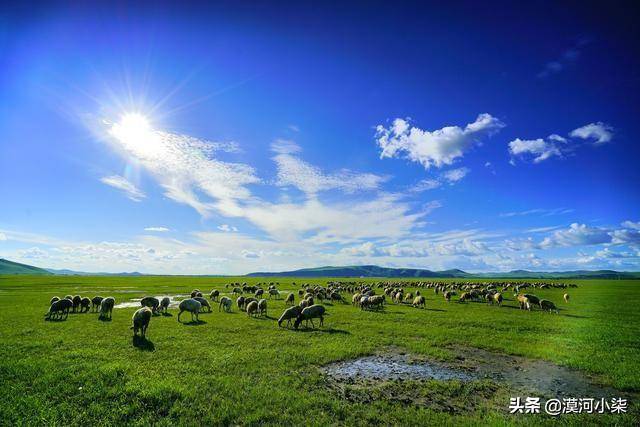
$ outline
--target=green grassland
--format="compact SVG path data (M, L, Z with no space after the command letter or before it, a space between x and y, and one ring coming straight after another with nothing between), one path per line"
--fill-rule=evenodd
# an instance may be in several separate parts
M196 287L207 293L232 281L248 282L280 281L279 290L298 290L291 282L326 285L326 279L267 278L24 276L0 276L0 425L148 425L224 425L228 424L345 425L520 425L544 424L589 425L605 424L638 425L639 402L633 401L627 415L565 415L555 418L539 415L509 415L506 410L511 392L506 385L485 380L466 383L430 381L404 383L414 392L464 404L451 414L432 407L383 398L357 402L336 395L316 368L330 362L365 355L390 346L445 360L454 357L453 346L472 346L499 352L544 359L597 376L605 384L633 394L640 390L640 281L572 280L580 287L570 290L570 304L562 302L562 289L536 290L536 294L557 303L560 315L517 310L512 294L501 308L480 303L446 303L442 297L426 289L427 310L417 309L405 305L387 304L382 312L362 311L347 304L325 303L328 313L323 329L294 331L278 327L275 321L285 307L283 300L269 302L269 319L251 319L234 305L232 314L215 311L201 315L201 324L179 324L174 315L153 317L147 332L149 343L134 347L130 327L134 308L114 309L112 322L99 321L97 314L71 314L66 322L44 322L44 316L53 295L115 296L116 303L145 295L186 294Z

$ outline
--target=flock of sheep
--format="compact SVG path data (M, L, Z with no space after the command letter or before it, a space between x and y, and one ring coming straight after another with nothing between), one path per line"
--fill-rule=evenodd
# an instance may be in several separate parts
M578 287L576 285L537 283L520 283L491 282L485 283L453 282L385 282L371 283L350 281L344 282L329 281L326 286L303 284L298 292L299 304L295 303L296 295L290 292L283 301L287 307L277 321L280 328L285 321L288 328L293 320L293 326L296 330L304 320L306 328L309 322L315 328L314 319L319 319L319 325L323 326L324 317L327 313L324 306L315 302L330 301L345 302L342 293L352 294L351 303L363 310L376 310L383 309L387 297L396 304L408 304L417 308L426 308L426 300L420 289L433 289L436 295L441 293L447 302L459 294L458 302L463 303L470 301L484 302L501 306L505 292L513 291L521 309L530 311L536 305L543 311L558 312L554 303L523 291L530 288L538 289ZM111 319L115 298L97 296L91 299L85 297L67 295L62 299L55 297L51 298L49 310L45 316L45 320L59 320L66 319L70 312L86 313L90 311L99 313L99 319ZM279 283L270 282L266 290L262 288L263 284L253 285L234 283L225 285L232 295L239 310L246 312L248 316L267 316L267 299L263 297L280 299ZM133 314L131 327L136 337L139 333L144 338L151 319L154 315L167 314L171 301L169 297L159 298L148 296L140 300L141 307ZM191 292L190 297L181 301L178 306L179 312L177 318L179 323L183 312L189 312L193 321L199 322L199 315L204 309L211 313L211 305L200 290L196 289ZM230 312L234 303L230 297L221 295L220 291L212 290L209 294L209 299L218 304L218 311ZM405 292L405 287L419 288L414 292ZM570 296L565 292L563 301L568 302Z

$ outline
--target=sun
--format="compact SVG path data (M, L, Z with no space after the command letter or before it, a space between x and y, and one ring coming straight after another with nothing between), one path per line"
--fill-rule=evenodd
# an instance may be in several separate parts
M129 112L122 115L119 121L113 124L109 132L123 147L140 155L146 155L153 154L159 147L156 134L152 127L148 118L143 114L136 112Z

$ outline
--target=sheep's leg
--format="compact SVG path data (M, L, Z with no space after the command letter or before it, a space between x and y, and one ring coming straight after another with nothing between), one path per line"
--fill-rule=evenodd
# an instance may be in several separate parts
M315 327L313 320L314 319L310 319L311 325L312 323L312 328L316 328Z
M320 325L322 328L323 324L323 316L320 316Z

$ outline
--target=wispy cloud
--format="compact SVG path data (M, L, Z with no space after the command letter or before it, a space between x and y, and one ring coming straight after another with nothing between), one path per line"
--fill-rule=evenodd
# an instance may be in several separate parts
M120 190L123 191L128 198L133 201L139 202L146 197L145 193L139 189L132 183L125 178L121 176L117 175L102 177L100 181L107 185L111 186Z
M155 232L169 232L170 230L169 228L165 227L148 227L144 228L144 231Z
M533 157L533 163L539 163L545 160L555 157L563 157L564 155L573 151L577 148L578 144L575 138L590 140L594 141L594 145L599 145L611 141L613 137L613 128L601 122L586 125L573 130L568 136L575 139L571 140L557 134L552 134L545 138L540 138L529 140L517 138L509 142L508 147L511 158L510 164L515 165L515 158L517 157L525 161L529 160Z
M593 140L595 144L601 144L606 143L611 141L613 137L613 129L612 127L601 122L592 123L573 130L570 134L571 137L585 139L589 139Z
M574 212L574 209L567 208L563 208L545 209L538 208L522 211L517 211L502 213L501 212L500 217L514 217L531 215L548 216L561 215L568 214Z
M335 189L350 193L365 190L374 190L379 188L381 184L390 178L386 176L381 176L369 173L358 173L345 169L329 174L323 173L321 169L306 162L294 154L301 152L301 148L292 141L278 140L272 144L272 151L277 153L273 160L277 163L278 172L276 184L280 186L293 186L307 194L314 195L319 192Z
M591 39L583 37L578 40L571 48L567 49L557 58L546 63L541 71L537 75L538 78L546 78L552 75L562 72L565 68L579 59L582 49L590 43Z
M419 163L426 169L433 167L439 168L446 165L450 165L456 160L462 157L480 138L497 132L505 126L500 120L489 114L485 113L479 115L474 122L468 124L464 127L454 126L448 126L432 131L424 130L417 127L412 127L409 119L396 118L388 128L379 124L376 128L376 141L381 150L380 158L390 158L405 157L410 160Z
M237 227L228 225L229 224L222 224L218 226L217 229L224 232L236 232L238 231Z

